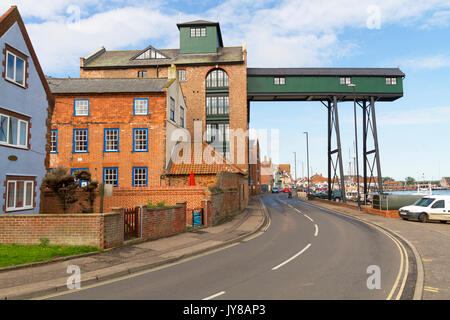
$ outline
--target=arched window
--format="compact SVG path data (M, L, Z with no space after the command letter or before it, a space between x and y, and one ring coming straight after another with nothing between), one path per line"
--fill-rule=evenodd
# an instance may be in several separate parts
M226 72L220 69L215 69L211 71L207 74L206 81L206 87L207 89L218 88L228 88L229 84L228 76Z

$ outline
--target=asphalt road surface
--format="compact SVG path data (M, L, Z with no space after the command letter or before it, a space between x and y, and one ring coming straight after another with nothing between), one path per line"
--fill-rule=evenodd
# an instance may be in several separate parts
M272 194L261 197L271 217L271 224L267 231L260 236L225 249L158 270L99 285L88 287L50 297L53 299L245 299L408 299L412 297L411 277L414 267L412 259L402 252L402 245L382 231L357 220L335 213L315 208L296 199L288 199L285 194ZM377 288L377 270L379 270L379 288Z

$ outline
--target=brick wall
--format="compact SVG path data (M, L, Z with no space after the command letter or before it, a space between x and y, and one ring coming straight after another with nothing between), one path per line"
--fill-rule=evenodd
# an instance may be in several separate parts
M49 238L50 244L69 245L84 245L95 246L101 248L108 248L122 244L123 240L123 213L110 213L106 214L77 214L55 215L0 215L0 243L7 244L40 244L40 238Z
M154 239L187 231L186 230L186 203L178 203L175 207L153 208L142 207L142 237L145 239Z

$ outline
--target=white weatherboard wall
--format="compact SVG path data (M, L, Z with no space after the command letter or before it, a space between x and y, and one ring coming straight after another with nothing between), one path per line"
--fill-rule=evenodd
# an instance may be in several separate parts
M185 103L183 93L178 81L176 79L167 89L167 110L166 133L166 167L167 167L174 148L176 144L177 140L172 138L172 134L177 130L182 130L188 138L189 133L186 129L187 117L188 109ZM170 96L175 100L175 122L170 120ZM185 125L183 129L180 125L180 106L184 108ZM177 134L174 136L178 136Z
M29 66L27 70L29 75L27 81L29 87L25 89L8 82L2 77L0 77L0 107L8 110L31 117L30 140L30 149L26 150L11 148L0 145L0 214L4 213L3 208L5 204L4 196L6 191L4 183L7 175L31 176L35 176L37 184L35 187L36 193L35 204L37 205L31 210L22 211L16 212L22 214L31 213L39 213L40 197L40 186L45 173L45 159L46 153L45 149L47 128L46 123L48 103L46 93L40 78L18 25L17 22L0 38L0 49L3 53L6 44L22 52L28 56L28 62ZM4 72L3 61L6 57L2 54L0 56L0 74ZM14 154L18 159L13 162L7 158ZM13 215L15 212L8 212Z

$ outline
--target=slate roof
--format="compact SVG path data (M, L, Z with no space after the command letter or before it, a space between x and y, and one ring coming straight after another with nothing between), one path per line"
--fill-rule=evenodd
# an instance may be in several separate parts
M180 49L157 49L160 53L169 58L165 59L134 60L132 59L144 50L107 51L101 52L94 57L86 61L85 62L83 68L87 69L94 68L104 68L137 67L170 65L173 64L177 65L200 64L228 63L239 62L244 62L243 58L242 47L219 47L217 53L193 54L180 54Z
M398 68L247 68L247 75L250 76L316 76L390 76L403 77L406 75Z
M241 174L245 174L245 172L233 164L229 163L225 158L218 153L215 153L215 157L222 163L217 163L207 164L201 155L207 153L213 154L213 149L206 142L181 142L176 145L167 169L167 175L189 175L192 171L195 174L216 174L221 171L241 173ZM185 151L189 150L189 144L191 144L190 148L191 152L190 163L176 163L174 156L177 155L181 159L182 157L181 150ZM198 146L199 143L201 143L202 153L198 152L194 152Z
M88 78L47 78L47 81L53 94L78 93L131 93L164 92L164 88L170 84L173 81L166 78L138 78L116 79L98 78L100 79Z

